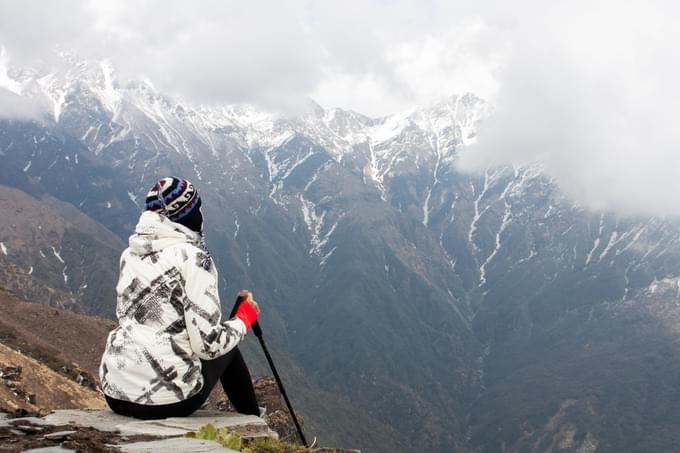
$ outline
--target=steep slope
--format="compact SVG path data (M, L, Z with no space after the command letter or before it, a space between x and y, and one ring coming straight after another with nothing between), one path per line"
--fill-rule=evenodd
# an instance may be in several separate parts
M61 370L66 374L76 379L79 370L93 384L98 381L98 367L108 333L117 324L113 321L98 317L76 313L35 303L29 303L4 289L0 289L0 311L2 315L0 322L1 341L7 345L20 350L34 358L52 358L47 363L55 369L60 369L64 363L75 372Z
M20 190L0 185L0 209L4 214L0 219L0 284L12 290L23 297L44 304L109 315L113 314L114 288L118 257L124 245L120 239L102 226L84 215L70 204L58 200L45 193L32 196Z
M85 407L100 408L105 406L104 399L96 389L98 363L104 346L105 336L112 325L111 321L87 316L20 300L12 293L0 288L0 379L4 380L0 388L0 407L2 411L13 413L46 413L52 409L81 408Z
M100 393L94 390L82 386L47 367L38 361L11 349L0 343L0 363L3 385L0 385L0 411L8 413L21 413L44 414L55 408L104 408L106 404ZM50 389L49 393L43 390Z
M596 303L570 309L557 319L546 320L545 326L530 333L520 328L521 321L514 319L517 327L512 339L491 348L485 382L487 386L472 410L471 435L479 451L492 452L504 447L506 451L529 452L560 451L595 451L616 452L675 451L678 438L677 377L679 364L678 307L677 277L656 282L629 295L625 300ZM537 324L541 321L530 307L528 312Z

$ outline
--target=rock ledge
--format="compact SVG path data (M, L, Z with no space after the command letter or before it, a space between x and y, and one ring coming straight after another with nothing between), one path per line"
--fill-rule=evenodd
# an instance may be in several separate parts
M43 417L7 418L0 413L0 442L3 446L2 451L52 451L87 450L96 446L101 451L143 452L164 451L227 452L235 451L220 446L217 442L192 439L184 437L187 432L196 431L202 426L211 423L218 429L224 427L231 431L238 433L244 438L270 437L278 440L278 436L260 417L214 411L201 410L189 417L157 420L138 420L118 415L108 410L57 410Z

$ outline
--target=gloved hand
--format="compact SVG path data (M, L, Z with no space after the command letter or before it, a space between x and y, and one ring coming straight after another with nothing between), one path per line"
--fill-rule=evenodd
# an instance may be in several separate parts
M239 298L243 298L242 302L240 303L236 312L235 316L244 322L246 329L250 328L252 324L256 321L259 315L260 311L258 304L253 300L252 293L246 290L243 290L238 293Z

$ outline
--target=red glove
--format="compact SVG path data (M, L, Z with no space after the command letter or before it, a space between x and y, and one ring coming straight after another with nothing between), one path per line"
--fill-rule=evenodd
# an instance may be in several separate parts
M239 306L235 315L238 318L243 321L246 327L247 331L251 326L258 318L258 313L247 300L244 300Z

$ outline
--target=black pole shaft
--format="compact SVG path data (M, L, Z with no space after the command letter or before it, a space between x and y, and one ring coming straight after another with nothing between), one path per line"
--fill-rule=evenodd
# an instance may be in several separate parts
M294 423L300 439L304 446L308 446L306 439L291 404L279 375L277 371L267 347L264 341L261 327L259 325L258 321L255 321L252 325L253 332L257 337L278 386L280 392L283 397L292 419ZM238 296L235 304L230 316L230 319L234 317L239 305L246 299L242 296Z
M301 440L304 446L308 446L307 442L292 406L285 390L282 382L276 369L263 338L261 335L257 335L258 339L274 376L280 391L283 397Z

